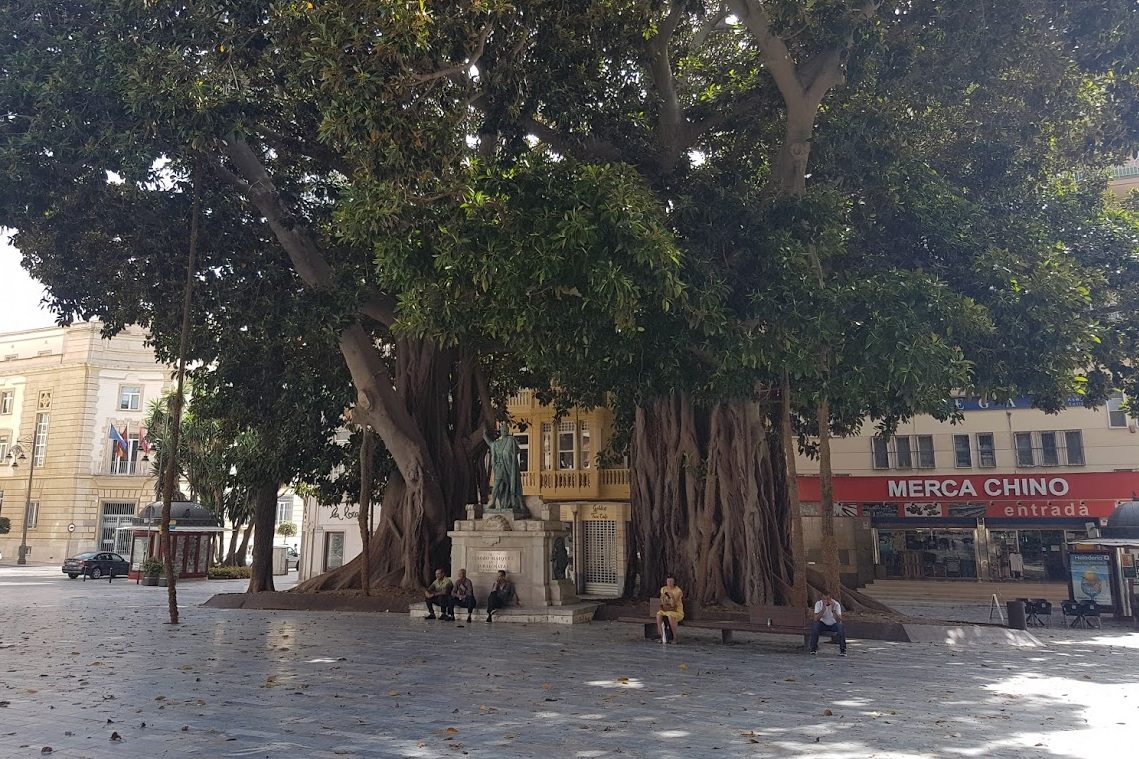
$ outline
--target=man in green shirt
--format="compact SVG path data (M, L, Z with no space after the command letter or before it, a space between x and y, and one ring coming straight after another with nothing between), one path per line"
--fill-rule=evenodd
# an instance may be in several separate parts
M441 612L440 621L454 621L453 608L454 604L452 593L454 585L451 579L447 577L443 569L437 569L435 573L435 580L428 587L425 593L428 614L425 618L429 620L435 619L434 604L439 604Z

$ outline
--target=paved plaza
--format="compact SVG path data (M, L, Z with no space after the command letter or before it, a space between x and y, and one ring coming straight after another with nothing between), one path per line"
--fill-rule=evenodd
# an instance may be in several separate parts
M181 589L183 625L164 625L165 590L125 583L68 581L55 567L0 567L0 757L77 757L646 757L1101 757L1129 755L1139 735L1139 632L1110 624L1102 631L1044 631L1042 647L966 649L947 645L854 642L847 660L826 645L817 657L806 657L789 637L725 645L693 635L674 648L643 641L639 627L614 623L572 626L459 624L410 620L404 615L214 610L198 606L212 594L242 590L244 582L186 582Z

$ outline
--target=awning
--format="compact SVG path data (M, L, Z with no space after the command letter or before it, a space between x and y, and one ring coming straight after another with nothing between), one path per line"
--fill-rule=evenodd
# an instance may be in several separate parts
M1067 542L1070 545L1110 547L1139 548L1139 539L1113 538L1091 538L1069 541Z

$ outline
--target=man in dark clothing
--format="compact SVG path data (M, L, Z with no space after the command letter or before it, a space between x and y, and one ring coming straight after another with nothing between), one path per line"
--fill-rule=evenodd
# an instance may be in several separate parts
M440 605L441 621L454 621L452 591L454 586L452 581L441 568L435 571L435 580L425 592L425 596L428 613L426 619L435 619L434 604Z
M491 622L494 614L498 609L518 603L517 597L514 586L507 578L505 570L498 570L497 578L488 597L487 604L487 622Z
M476 605L476 598L472 582L468 577L465 569L459 569L458 576L455 581L452 598L452 614L455 607L464 608L468 611L467 623L472 622L472 615Z

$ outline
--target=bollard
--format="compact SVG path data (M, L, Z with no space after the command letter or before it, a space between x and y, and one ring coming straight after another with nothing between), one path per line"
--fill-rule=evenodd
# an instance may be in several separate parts
M1006 603L1008 618L1008 628L1012 629L1023 630L1027 630L1025 602L1022 600L1011 600Z

